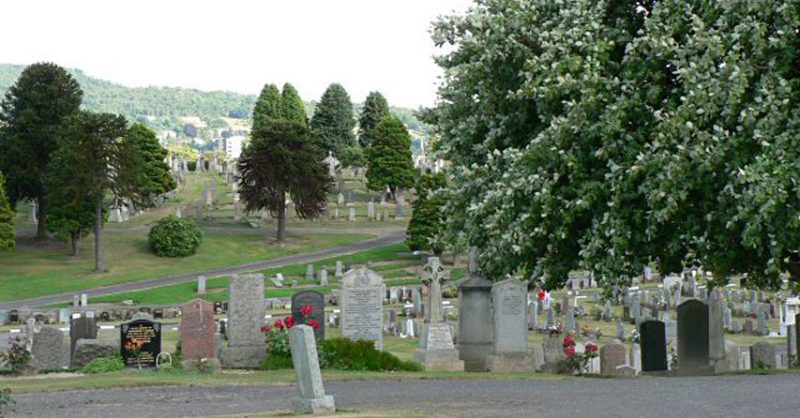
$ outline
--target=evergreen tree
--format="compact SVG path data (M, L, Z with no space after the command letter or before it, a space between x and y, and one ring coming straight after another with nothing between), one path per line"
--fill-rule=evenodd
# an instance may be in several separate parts
M9 250L15 248L15 227L14 223L15 213L11 208L6 192L5 185L5 179L2 173L0 171L0 250Z
M324 167L320 162L324 156L312 141L307 126L296 121L276 120L271 123L253 132L251 142L243 152L239 161L239 191L247 211L267 210L278 220L277 239L279 243L285 242L286 216L286 195L294 202L296 212L300 218L312 218L324 213L327 195L332 187L332 180Z
M282 116L285 120L297 122L306 125L308 121L305 111L305 107L303 102L294 86L289 83L285 83L282 92Z
M168 151L162 147L155 133L144 125L137 123L130 128L125 143L130 148L125 151L125 155L134 160L125 162L129 167L124 172L138 177L133 179L128 179L119 183L136 188L124 194L137 197L134 202L139 206L152 206L156 197L175 189L178 185L170 173L170 168L166 162Z
M72 153L56 152L51 162L50 173L50 184L48 191L47 198L51 205L47 220L47 228L59 239L70 243L73 256L78 256L80 247L81 239L90 233L95 225L95 207L96 203L91 194L86 192L92 188L91 177L78 174L72 164L76 161L70 157ZM107 215L107 210L103 207L104 220Z
M376 91L369 93L364 104L359 120L359 142L362 148L368 147L373 142L372 131L382 119L390 114L388 103L381 93Z
M273 120L282 118L284 111L284 106L280 91L274 84L268 84L263 87L254 107L253 114L253 122L252 131L261 130Z
M383 118L373 130L373 143L364 151L367 162L367 185L370 190L383 191L388 187L394 195L401 188L408 188L414 185L415 175L411 151L411 138L405 126L397 117L390 115Z
M439 257L444 250L443 242L441 236L444 230L444 220L443 209L445 202L445 197L435 192L448 186L446 176L442 173L435 174L427 173L418 178L415 188L417 197L413 204L413 214L408 226L406 234L406 242L411 250L430 250Z
M58 138L64 127L65 120L78 112L83 96L80 86L62 67L48 63L40 63L29 66L24 70L15 84L9 88L0 106L0 168L7 176L7 189L12 207L21 199L37 200L38 212L37 238L42 239L46 238L46 221L49 206L46 197L49 175L49 163L53 152L57 150Z
M356 123L352 104L349 96L345 89L340 84L334 83L327 88L315 110L310 122L311 128L319 145L325 152L329 152L338 157L344 148L356 145L354 130Z

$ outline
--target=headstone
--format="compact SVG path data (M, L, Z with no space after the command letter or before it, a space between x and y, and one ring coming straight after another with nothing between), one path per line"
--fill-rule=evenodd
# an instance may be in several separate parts
M323 294L314 290L304 290L294 294L291 300L292 306L291 310L293 318L296 324L304 324L309 325L310 320L316 321L319 326L313 330L317 340L321 340L325 338L325 298ZM311 306L311 312L303 318L301 308L306 306Z
M373 201L369 201L367 205L367 218L370 220L374 220L375 216L375 204Z
M684 375L703 374L711 372L709 361L709 309L707 304L695 299L690 299L681 304L678 308L678 356L680 363L680 373Z
M754 331L753 323L752 320L748 319L746 319L744 324L744 328L743 332L748 335L753 333Z
M667 371L667 350L665 326L664 321L648 320L640 324L641 362L643 372L662 372Z
M492 351L493 332L492 309L492 283L480 275L479 270L477 248L473 247L469 250L468 265L468 277L458 285L459 314L458 325L459 333L458 342L459 358L465 362L465 371L486 371L486 358ZM416 304L420 298L418 288L413 295Z
M565 331L566 333L570 333L574 332L576 327L575 322L575 317L573 311L571 307L569 307L566 311L566 318Z
M112 357L118 355L120 351L120 347L116 341L112 341L93 339L78 339L75 345L75 350L72 361L72 366L78 368L83 368L92 361L98 358Z
M493 344L492 354L487 357L487 369L491 371L532 371L533 364L528 352L527 307L527 289L523 283L513 278L509 278L494 285L492 290Z
M709 327L709 356L710 366L717 372L721 372L725 370L724 317L724 301L721 300L721 294L718 288L710 293L708 309L709 313L708 321Z
M626 331L623 322L619 320L618 319L615 331L615 337L620 340L623 341L625 340L625 335Z
M626 350L624 344L615 343L611 343L602 346L599 352L601 375L606 376L614 376L616 373L617 366L622 366L627 364L626 357Z
M312 328L305 325L298 325L291 328L289 332L289 340L294 368L297 378L297 384L300 396L293 401L295 412L302 414L320 414L325 413L332 414L336 411L333 397L325 394L320 368L316 344L316 339Z
M214 303L199 299L181 305L180 336L182 358L185 363L189 363L203 359L207 359L216 358L215 334L216 330L216 325L214 315Z
M607 299L604 305L604 310L602 316L603 321L607 322L611 322L612 320L612 310L611 301Z
M314 268L313 264L307 264L305 278L307 280L313 280L314 278Z
M151 368L156 367L156 359L161 351L161 323L152 321L147 319L138 319L127 323L122 324L120 330L120 346L124 364L128 367Z
M206 294L206 277L201 275L202 276L198 276L197 283L197 294L202 295Z
M543 371L547 373L561 373L566 371L566 367L567 357L564 351L562 339L554 334L546 338L543 344L544 366Z
M229 343L221 352L220 360L225 368L256 368L265 360L266 354L264 336L261 330L264 322L265 305L264 294L264 276L260 274L235 274L229 279L228 304L228 321L226 329Z
M353 207L349 207L348 210L348 221L356 221L356 209Z
M429 288L428 299L430 308L426 315L426 321L420 340L420 344L415 353L416 360L422 364L426 371L464 371L464 361L459 359L459 355L454 346L450 326L443 321L442 310L442 294L441 283L444 278L444 270L438 257L429 257L425 269L429 274L424 282Z
M545 363L544 358L544 350L542 345L538 344L534 344L532 348L533 367L535 371L539 372L543 371Z
M777 369L776 354L775 346L767 342L760 342L750 347L751 365L753 369Z
M361 339L375 342L376 349L382 350L382 341L383 291L383 278L375 272L364 268L354 270L350 270L343 275L341 282L341 299L340 303L342 316L341 322L342 336L355 341Z
M538 330L538 302L534 299L529 302L530 321L529 325L529 329L534 331Z
M725 372L736 372L740 370L740 364L741 352L740 345L734 342L730 341L725 341Z
M76 308L80 307L80 295L76 294L74 295L73 296L73 307Z
M758 315L758 325L757 334L763 336L765 336L769 334L769 330L767 326L767 323L766 314L763 310L759 310Z
M97 330L95 313L91 311L88 311L83 313L76 313L72 315L70 327L70 353L71 359L73 358L76 344L79 339L97 339Z
M84 293L83 292L80 296L80 300L81 306L88 306L88 294Z
M335 277L337 278L341 278L343 275L343 265L341 261L337 260L336 262L335 273Z
M62 332L57 328L48 326L41 326L31 324L26 328L27 338L32 340L30 352L31 354L30 367L35 370L50 369L50 370L62 368L66 362L63 357L65 348L64 345ZM35 323L35 319L31 318L33 323Z
M328 272L326 269L322 269L319 271L320 281L320 286L327 286L329 285L328 276Z

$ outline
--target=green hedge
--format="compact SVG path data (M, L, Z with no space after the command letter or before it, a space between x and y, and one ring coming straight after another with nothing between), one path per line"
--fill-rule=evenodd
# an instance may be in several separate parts
M202 232L192 220L170 215L158 221L151 229L149 236L149 243L152 250L159 256L172 257L184 257L194 254L202 241L203 236Z

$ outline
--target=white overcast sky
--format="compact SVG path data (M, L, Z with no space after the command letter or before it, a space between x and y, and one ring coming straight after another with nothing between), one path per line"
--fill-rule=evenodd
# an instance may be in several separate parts
M392 105L413 107L433 105L440 71L431 58L436 53L429 32L431 22L439 15L464 11L472 4L471 0L229 0L222 1L156 0L50 0L1 0L0 8L0 63L29 64L40 61L51 61L63 66L84 70L88 75L129 86L176 86L257 94L265 83L293 82L305 100L317 100L329 83L338 82L345 86L354 102L362 102L369 91L380 90Z

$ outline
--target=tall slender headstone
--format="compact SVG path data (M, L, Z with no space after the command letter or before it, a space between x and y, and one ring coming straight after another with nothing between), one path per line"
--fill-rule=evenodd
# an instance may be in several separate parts
M705 374L712 372L709 362L709 312L708 305L696 299L690 299L678 306L678 346L679 370L682 375Z
M640 323L640 329L641 359L642 369L643 372L663 372L668 370L667 361L667 351L665 326L664 322L655 320L650 320Z
M533 371L533 363L528 351L527 306L527 290L525 284L513 278L509 278L494 285L491 292L492 296L493 341L492 354L487 357L487 370L492 371Z
M725 363L724 315L724 302L721 298L721 293L718 288L710 292L710 297L708 303L708 309L709 315L708 319L709 331L709 357L710 365L715 372L723 372L727 367Z
M70 326L70 358L73 359L76 344L79 339L97 339L97 327L96 323L95 312L91 311L87 311L82 313L74 313L72 316Z
M310 326L304 325L296 325L289 332L289 340L294 368L297 378L299 396L293 402L296 413L305 414L315 414L328 413L332 414L336 411L333 397L325 394L320 368L314 333Z
M342 336L354 340L362 339L374 342L377 349L381 350L383 341L382 325L384 288L383 279L378 273L364 268L347 271L341 279L341 322Z
M426 371L464 371L464 361L459 359L458 351L454 348L452 333L449 325L443 321L442 308L442 294L441 283L444 279L444 270L438 257L430 257L424 269L429 273L424 282L429 288L428 296L429 302L429 309L426 313L425 323L420 340L420 344L415 354L416 360L422 364Z
M468 277L458 285L459 311L458 327L459 331L458 342L459 358L464 361L466 371L486 371L486 358L492 352L493 328L491 301L492 282L482 277L479 273L477 248L473 247L469 250L468 267ZM418 292L413 294L416 298Z
M264 274L234 274L229 278L228 303L228 320L226 331L229 343L221 352L220 357L223 366L229 368L256 368L265 360L266 356L264 337L261 329L264 323L265 306L264 293Z
M305 278L307 280L313 280L314 278L314 268L313 264L307 264Z
M198 275L197 286L197 293L198 295L202 295L206 294L206 277L202 275L200 275L199 277Z

